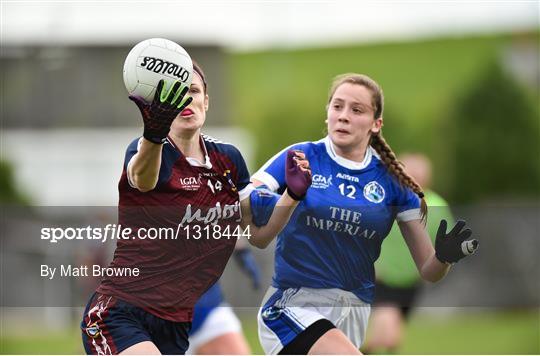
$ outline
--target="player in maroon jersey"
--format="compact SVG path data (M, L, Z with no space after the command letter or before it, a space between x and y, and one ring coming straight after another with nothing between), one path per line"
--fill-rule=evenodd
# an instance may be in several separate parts
M126 275L105 277L88 303L81 324L84 348L88 354L159 354L183 354L188 346L188 336L194 303L221 275L239 235L249 235L249 242L260 248L266 247L289 220L292 212L311 184L311 172L302 152L290 152L286 171L289 187L280 200L268 224L259 228L251 223L250 195L253 190L245 163L239 151L233 146L201 134L208 107L207 85L203 71L195 62L193 80L189 90L176 82L167 89L162 80L158 86L153 102L148 104L138 97L129 97L140 109L144 123L144 134L129 145L126 153L123 172L119 184L119 223L123 229L131 229L131 239L119 239L110 270L139 271Z

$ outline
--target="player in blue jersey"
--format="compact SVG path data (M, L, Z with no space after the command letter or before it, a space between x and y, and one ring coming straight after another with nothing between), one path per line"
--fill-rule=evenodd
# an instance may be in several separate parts
M192 325L189 335L189 347L185 354L197 354L204 355L213 354L217 355L228 354L240 355L243 354L252 354L247 341L242 332L242 326L240 321L234 312L232 307L225 301L219 280L198 300L195 306L193 316ZM252 282L252 286L256 289L260 288L260 270L250 249L246 246L242 246L243 240L240 240L233 254L235 260L243 271L248 275Z
M251 179L257 185L264 185L272 191L282 192L287 186L285 179L286 151L302 150L309 161L313 176L312 184L303 200L295 210L289 222L278 236L275 254L275 268L272 285L264 299L258 317L260 342L267 354L357 354L364 338L374 292L374 262L378 258L382 242L396 219L422 278L435 283L445 276L451 264L473 252L477 245L476 240L466 241L471 235L471 229L464 229L465 223L459 221L450 232L446 233L446 221L441 221L434 249L423 223L427 210L422 189L403 169L381 134L383 122L383 94L378 84L367 76L356 74L345 74L336 77L330 90L327 108L327 124L328 136L318 141L295 144L272 157ZM271 206L277 198L264 191L251 206ZM270 210L259 209L263 215Z

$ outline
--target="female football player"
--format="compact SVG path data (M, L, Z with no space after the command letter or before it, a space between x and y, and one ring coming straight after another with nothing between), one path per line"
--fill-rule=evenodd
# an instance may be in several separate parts
M435 282L445 276L451 264L473 252L477 241L466 241L471 235L471 230L464 228L465 222L458 222L450 233L446 233L446 221L441 221L434 248L425 230L423 220L427 212L422 188L405 172L382 135L383 117L383 93L378 84L367 76L356 74L345 74L336 77L331 87L327 107L327 137L319 141L296 144L271 158L253 177L254 185L264 185L273 191L282 192L287 186L284 171L288 151L294 149L303 151L311 166L313 181L304 199L295 210L290 221L278 236L275 257L275 268L272 285L264 299L258 317L260 342L267 354L357 354L364 337L374 291L374 263L379 255L382 241L396 219L422 279Z
M268 225L259 227L251 224L250 195L253 189L245 163L239 151L233 146L201 134L209 103L205 75L199 66L195 64L192 85L188 88L176 81L172 86L160 81L153 102L147 103L138 97L130 96L140 110L144 124L143 137L133 141L127 149L123 171L119 184L119 224L128 234L127 238L118 240L113 260L109 266L112 270L133 271L128 276L119 274L104 278L86 308L81 326L84 347L88 354L183 354L188 346L188 335L194 305L199 298L221 275L239 236L246 236L254 246L265 247L286 223L298 202L293 198L304 195L311 182L311 176L306 161L293 151L289 153L287 176L288 190L281 198Z

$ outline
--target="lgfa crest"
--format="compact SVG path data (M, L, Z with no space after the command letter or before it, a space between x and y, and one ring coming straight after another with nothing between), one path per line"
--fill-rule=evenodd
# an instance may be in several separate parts
M375 181L371 181L364 186L363 193L364 197L369 201L375 203L379 203L383 201L385 196L385 191L383 187L377 182Z
M313 188L320 189L326 189L330 186L332 185L332 176L331 174L328 178L320 174L314 174L312 178L312 183L311 187Z

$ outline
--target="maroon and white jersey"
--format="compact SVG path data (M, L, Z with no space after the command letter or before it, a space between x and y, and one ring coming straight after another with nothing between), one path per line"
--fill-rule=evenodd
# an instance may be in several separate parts
M139 268L139 276L122 277L118 276L104 278L98 289L99 293L116 296L161 318L178 322L191 321L193 306L202 294L219 279L235 246L239 224L241 218L240 201L249 196L253 188L249 181L249 174L241 153L233 146L202 135L199 142L205 153L205 162L201 162L183 155L170 138L162 148L162 159L157 186L151 191L142 193L131 185L127 176L127 167L138 149L140 139L134 140L127 149L123 171L119 184L119 223L123 229L132 228L132 238L118 241L113 260L109 267L118 268ZM140 238L149 235L150 230L154 235L161 230L161 238Z

